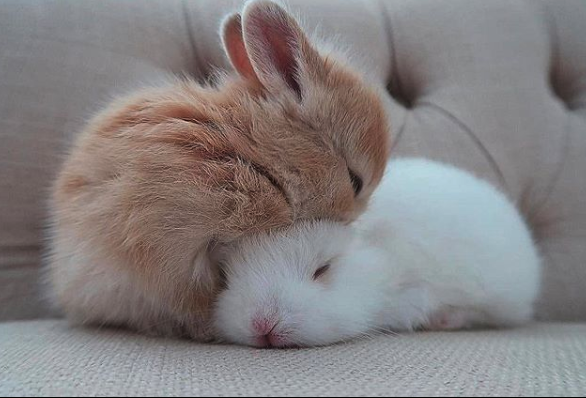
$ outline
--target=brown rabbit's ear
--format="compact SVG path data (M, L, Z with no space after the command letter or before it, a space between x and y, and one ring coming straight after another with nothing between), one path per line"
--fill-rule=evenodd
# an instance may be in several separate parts
M255 0L248 3L243 11L242 24L244 42L248 58L257 78L267 90L279 93L284 89L293 90L301 99L303 87L301 76L312 73L312 69L319 67L319 56L296 21L281 7L273 2L265 0Z
M242 27L242 18L240 14L233 14L226 17L222 23L221 34L223 44L225 51L229 58L232 65L240 75L246 79L254 81L260 85L260 82L251 63L244 43Z

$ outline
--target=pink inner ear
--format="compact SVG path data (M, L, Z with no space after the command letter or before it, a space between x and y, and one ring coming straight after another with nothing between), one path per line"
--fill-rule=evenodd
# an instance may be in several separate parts
M271 57L277 70L283 77L289 86L299 95L301 95L301 90L297 74L297 62L293 48L298 48L299 44L294 37L291 32L285 29L278 29L278 31L274 31L271 26L262 26L261 28L269 43L269 47L272 51Z
M231 60L235 67L242 76L249 79L256 79L256 75L252 66L248 58L248 54L246 52L244 47L237 47L231 54Z
M228 55L232 64L239 74L247 79L253 80L258 82L258 79L252 65L245 47L242 30L241 19L240 15L235 15L229 19L224 27L224 44Z
M282 10L272 4L270 8L261 7L253 8L248 15L244 29L249 35L245 34L247 48L260 80L267 79L267 83L276 78L285 82L301 98L301 88L297 77L299 48L302 33L294 21Z

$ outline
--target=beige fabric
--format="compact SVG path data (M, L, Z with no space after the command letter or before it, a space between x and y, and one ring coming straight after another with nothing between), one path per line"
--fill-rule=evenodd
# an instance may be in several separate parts
M181 1L168 0L141 2L115 0L88 2L65 0L54 2L27 0L9 0L0 2L0 304L0 320L46 315L46 310L37 293L43 231L45 225L47 193L52 179L71 140L85 120L111 95L167 72L196 72L195 54L192 48Z
M335 37L368 62L373 79L389 85L397 155L420 155L448 161L479 173L505 189L527 212L547 262L544 293L539 310L543 319L586 319L586 182L586 8L581 0L534 2L467 0L436 1L386 0L290 0L293 9L302 13L309 27L319 26L323 36ZM202 77L216 65L225 66L216 32L222 15L240 0L190 0L76 1L3 0L0 4L0 299L0 319L29 318L46 315L37 290L47 191L64 152L84 121L109 95L152 80L162 73L187 73Z
M0 325L0 394L11 396L21 395L48 396L72 395L95 396L248 396L252 395L301 396L389 396L583 396L586 391L586 325L536 325L524 329L502 332L423 334L395 337L380 337L370 340L319 349L283 351L262 351L243 348L198 345L190 342L149 339L119 332L71 330L61 322L31 322Z

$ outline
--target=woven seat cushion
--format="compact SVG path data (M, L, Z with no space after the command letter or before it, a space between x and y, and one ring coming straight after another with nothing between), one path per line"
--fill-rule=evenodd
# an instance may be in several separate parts
M43 321L0 324L0 395L7 396L266 396L582 396L586 390L586 324L539 324L518 330L465 333L416 334L397 337L386 336L326 348L288 351L200 345L189 342L147 338L115 331L92 331L71 329L63 322Z

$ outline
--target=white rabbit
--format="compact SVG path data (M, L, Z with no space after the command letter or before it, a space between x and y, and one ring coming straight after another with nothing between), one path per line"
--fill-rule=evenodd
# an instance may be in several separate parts
M324 221L300 223L289 229L247 238L225 251L223 261L227 279L226 288L219 298L215 312L215 327L226 342L261 347L280 347L325 345L380 331L444 330L477 327L502 327L518 325L532 320L534 302L540 287L540 258L527 226L513 204L488 183L454 167L419 159L405 159L391 162L381 185L372 198L369 210L352 225Z

